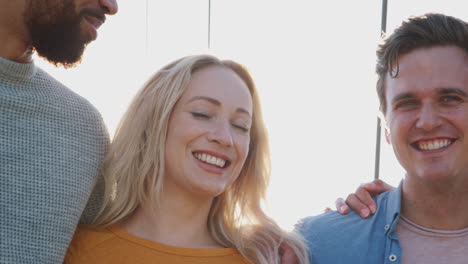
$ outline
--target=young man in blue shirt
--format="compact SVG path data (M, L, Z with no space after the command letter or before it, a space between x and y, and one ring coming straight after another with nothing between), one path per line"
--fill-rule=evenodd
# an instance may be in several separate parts
M377 211L367 219L362 218L354 212L344 215L334 212L328 212L322 215L303 219L296 227L308 242L312 264L336 263L466 263L463 249L468 248L468 175L468 24L460 19L440 14L427 14L419 17L412 17L398 28L379 47L377 54L377 91L380 102L380 108L386 119L386 140L391 143L397 158L407 174L398 187L377 197Z

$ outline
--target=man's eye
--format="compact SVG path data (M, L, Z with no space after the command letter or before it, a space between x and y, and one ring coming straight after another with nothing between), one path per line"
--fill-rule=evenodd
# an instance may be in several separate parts
M191 112L191 113L194 118L201 119L208 119L211 117L207 114L198 112Z
M457 96L443 96L441 99L442 102L444 103L457 102L461 101L461 98Z
M410 107L414 106L418 103L414 100L404 100L406 101L401 101L395 104L394 109Z

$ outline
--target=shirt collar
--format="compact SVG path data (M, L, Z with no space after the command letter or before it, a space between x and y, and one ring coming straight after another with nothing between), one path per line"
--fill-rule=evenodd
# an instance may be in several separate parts
M0 77L10 79L21 80L30 78L36 74L37 68L36 68L34 63L33 62L27 63L20 63L6 59L7 58L0 57Z
M402 180L398 186L399 187L392 189L394 190L389 191L387 203L387 207L386 218L385 220L387 225L389 225L388 232L394 232L395 228L400 216L401 204L401 199L403 180Z

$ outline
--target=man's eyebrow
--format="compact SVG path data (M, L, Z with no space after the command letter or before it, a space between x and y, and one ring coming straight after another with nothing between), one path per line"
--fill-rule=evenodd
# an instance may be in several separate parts
M414 94L410 92L405 92L407 93L403 93L396 95L393 99L392 97L391 104L392 105L401 100L406 99L415 98L415 95Z
M198 100L202 100L207 101L217 106L220 106L221 104L222 103L213 98L205 96L195 96L186 102L189 103ZM243 108L240 107L236 109L236 112L240 113L244 113L251 117L251 116L250 112Z
M466 92L458 88L440 88L436 91L440 94L457 94L463 96L468 96Z

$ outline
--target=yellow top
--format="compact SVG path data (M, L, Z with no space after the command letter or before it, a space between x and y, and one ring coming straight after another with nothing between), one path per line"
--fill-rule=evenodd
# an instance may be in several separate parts
M230 264L246 264L251 263L241 255L237 250L232 248L183 248L166 245L132 235L115 225L101 229L93 229L85 225L80 225L75 234L65 257L65 264L85 263L88 264L104 264L108 263L117 264L131 263L146 264L162 263L167 264L183 264L187 263L196 264L213 264L217 263Z

